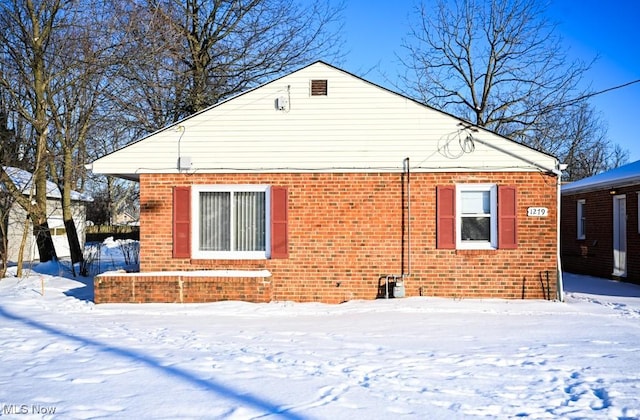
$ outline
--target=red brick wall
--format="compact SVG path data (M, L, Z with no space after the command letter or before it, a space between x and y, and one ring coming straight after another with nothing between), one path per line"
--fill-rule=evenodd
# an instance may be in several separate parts
M572 272L606 278L611 278L613 270L613 196L607 188L605 190L574 194L562 196L561 233L561 248L563 269ZM638 231L638 193L640 185L621 188L616 188L615 195L626 195L627 231L627 275L626 279L632 282L640 283L640 235ZM581 240L577 239L577 202L580 198L585 200L586 232L585 239Z
M381 278L390 274L399 274L408 269L407 244L402 239L403 190L402 174L184 174L140 175L141 205L141 272L222 269L247 270L267 269L272 273L271 300L319 301L333 303L354 299L373 299L380 295ZM405 282L406 296L437 296L457 298L545 298L548 272L551 298L556 297L556 178L538 173L412 173L410 182L411 206L411 275ZM172 258L172 187L195 184L269 184L289 187L289 258L265 260L201 260ZM518 248L510 250L469 251L436 249L436 186L457 183L492 183L517 186L518 234ZM526 208L532 206L549 208L549 217L526 217Z
M240 300L254 302L269 302L271 298L271 285L270 278L258 277L211 277L170 274L157 273L159 275L108 274L97 276L94 282L95 303L115 303L119 302L136 303L160 302L167 303L192 303L211 302L229 300Z

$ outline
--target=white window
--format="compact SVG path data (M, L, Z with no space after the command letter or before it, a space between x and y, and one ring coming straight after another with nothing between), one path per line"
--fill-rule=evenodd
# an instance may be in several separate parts
M586 203L585 199L577 200L577 239L586 239L586 226L585 207L585 203Z
M264 185L214 185L212 186L194 186L192 190L192 253L194 258L215 259L263 259L269 257L268 252L270 240L269 221L269 187Z
M462 184L456 186L456 224L457 248L462 249L497 249L497 187L493 184Z

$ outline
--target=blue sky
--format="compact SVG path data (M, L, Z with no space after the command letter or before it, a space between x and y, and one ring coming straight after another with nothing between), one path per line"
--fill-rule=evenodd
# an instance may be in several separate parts
M558 24L557 32L563 39L571 57L579 58L588 61L599 57L585 77L585 85L590 86L593 91L599 91L640 79L640 0L610 0L606 2L591 0L551 0L548 8L549 18ZM413 10L414 0L389 1L385 0L346 0L344 35L347 53L342 68L374 82L390 88L402 68L396 57L396 53L400 53L402 40L407 35L409 16ZM593 97L591 103L601 115L608 127L608 135L611 140L630 152L629 162L640 160L640 130L636 129L635 123L640 121L640 82L630 86Z

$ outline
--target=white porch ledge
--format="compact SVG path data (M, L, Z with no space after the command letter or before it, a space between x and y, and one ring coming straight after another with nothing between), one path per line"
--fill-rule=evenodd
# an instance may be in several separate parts
M250 278L265 278L273 276L269 270L207 270L185 271L169 271L147 272L126 272L117 270L119 271L110 271L99 274L95 277L114 275L121 276L150 277L159 277L163 276L172 277L208 277L235 278L239 277Z

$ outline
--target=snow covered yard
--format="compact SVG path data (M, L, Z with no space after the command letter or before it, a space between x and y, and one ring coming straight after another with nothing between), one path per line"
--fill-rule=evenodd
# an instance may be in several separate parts
M339 305L278 302L263 304L228 302L205 304L92 304L89 278L72 279L52 265L42 265L30 277L0 279L0 416L7 418L54 418L77 419L106 418L349 419L564 418L640 418L640 286L566 274L567 302L439 299L426 297L370 301L354 301Z

